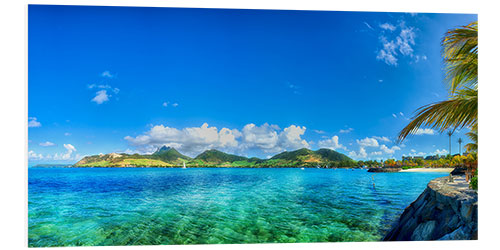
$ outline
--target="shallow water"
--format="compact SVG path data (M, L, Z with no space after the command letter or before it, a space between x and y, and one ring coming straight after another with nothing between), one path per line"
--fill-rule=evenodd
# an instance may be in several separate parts
M28 182L28 246L131 245L245 243L299 242L379 241L406 207L423 191L430 180L447 174L444 173L369 173L364 170L326 169L272 169L198 168L192 169L130 168L122 169L30 168Z

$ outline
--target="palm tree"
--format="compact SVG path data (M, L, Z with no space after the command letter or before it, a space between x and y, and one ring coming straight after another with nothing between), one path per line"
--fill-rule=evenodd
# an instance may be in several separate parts
M477 152L478 146L478 139L477 126L475 127L473 127L471 131L465 134L472 140L472 142L465 145L466 151L470 153L471 152Z
M453 135L453 131L449 130L447 133L447 134L449 137L449 155L451 155L451 136Z
M460 138L458 139L459 147L459 153L461 156L461 149L462 151L461 144L463 142L462 138Z
M477 104L478 94L477 85L478 81L477 68L478 36L477 38L478 25L477 20L466 26L451 30L446 33L442 42L444 59L446 66L446 77L449 87L449 96L448 100L430 104L419 108L416 114L408 125L400 131L398 138L399 142L403 141L408 135L416 133L421 126L429 126L436 129L441 133L449 129L453 130L468 127L470 128L477 127Z

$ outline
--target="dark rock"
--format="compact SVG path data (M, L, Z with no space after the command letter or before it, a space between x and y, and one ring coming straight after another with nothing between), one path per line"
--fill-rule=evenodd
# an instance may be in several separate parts
M464 167L457 166L459 167L455 167L455 169L449 174L454 175L465 175L465 171L468 169L464 166Z
M450 183L448 177L439 178L432 180L422 194L411 204L403 212L398 222L384 238L385 241L432 240L466 240L477 239L477 191L469 189L464 176L455 176L454 181Z
M368 172L398 172L402 170L402 168L398 167L385 167L381 168L370 168L369 167Z
M464 226L463 226L459 228L448 234L447 234L437 240L462 240L469 239L469 234L468 236L467 231Z
M431 220L424 223L419 224L415 229L411 237L411 240L419 241L426 240L430 239L437 224L435 220Z

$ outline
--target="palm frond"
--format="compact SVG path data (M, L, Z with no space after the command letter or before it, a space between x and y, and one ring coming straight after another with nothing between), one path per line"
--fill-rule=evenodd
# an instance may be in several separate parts
M460 28L448 31L445 36L442 42L444 59L446 64L446 78L450 84L450 93L454 93L458 89L464 86L477 89L478 77L477 79L478 73L478 22L476 21Z
M446 79L449 83L450 96L448 100L443 101L421 107L417 110L417 114L413 117L411 122L404 128L400 132L398 136L399 143L409 135L416 133L421 126L427 126L437 129L441 133L448 129L454 130L459 128L468 127L477 128L478 68L478 23L475 21L466 26L448 31L442 41L443 53L444 59L446 66Z
M398 141L400 142L406 138L410 134L416 133L421 126L427 126L438 129L439 132L443 132L449 128L458 129L456 128L471 127L477 125L477 91L472 89L466 89L460 91L451 99L424 106L418 109L416 116L412 118L412 120L406 127L402 129L398 136Z
M477 124L470 129L472 130L465 134L470 138L472 142L465 145L466 151L469 152L477 152L478 146L478 135Z
M478 148L478 144L476 143L469 143L465 145L466 152L477 152Z

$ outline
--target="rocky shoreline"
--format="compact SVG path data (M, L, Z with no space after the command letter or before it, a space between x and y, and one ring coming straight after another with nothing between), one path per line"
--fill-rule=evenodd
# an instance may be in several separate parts
M368 172L399 172L403 169L400 167L384 167L382 168L370 168L369 167Z
M465 180L465 176L461 175L459 176L453 176L453 181L450 182L450 177L443 177L432 180L422 194L411 204L405 209L398 222L392 229L383 239L385 241L400 241L445 240L476 240L478 236L477 221L477 199L477 191L469 189L468 184Z

